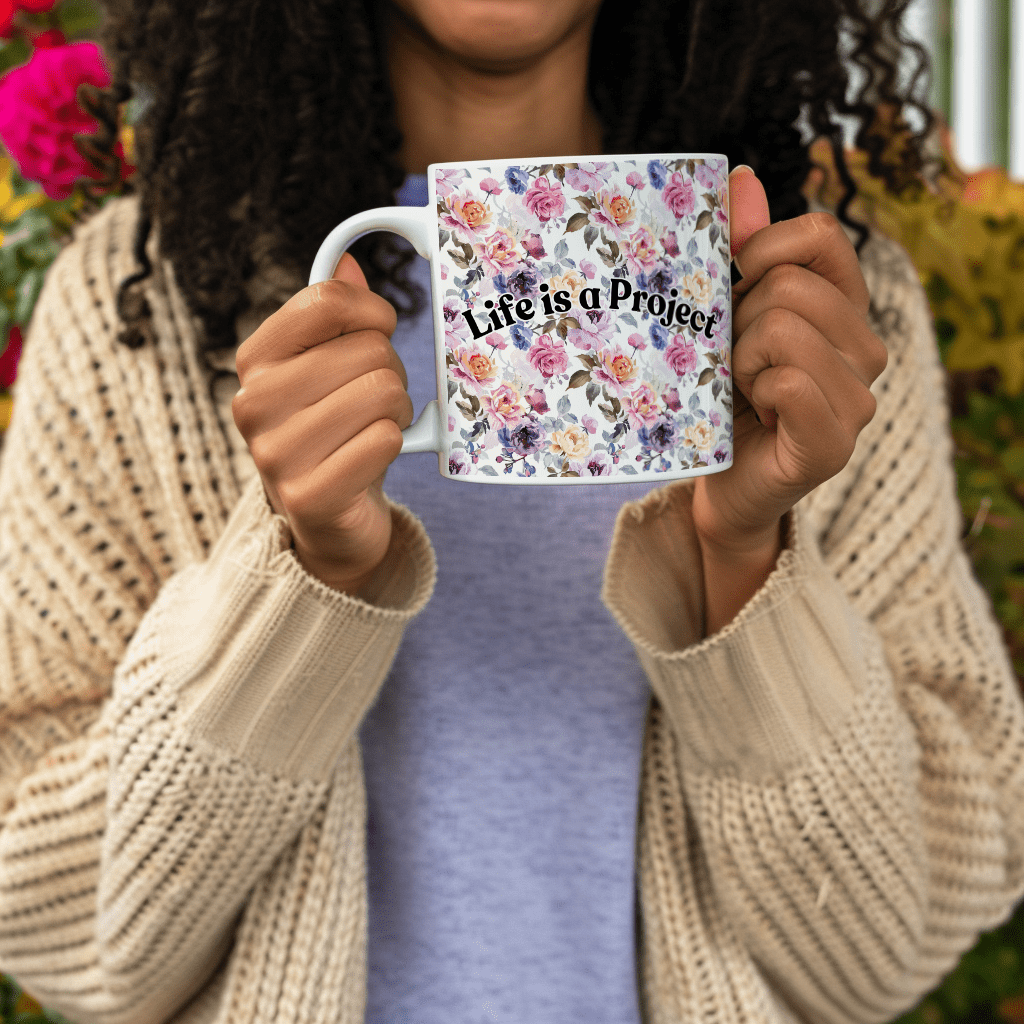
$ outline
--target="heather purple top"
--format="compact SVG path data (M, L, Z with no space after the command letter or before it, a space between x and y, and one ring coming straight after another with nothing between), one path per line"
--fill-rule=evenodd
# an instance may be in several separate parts
M630 644L600 602L601 577L616 515L623 502L640 496L659 483L514 487L443 479L433 452L400 456L388 471L384 490L421 517L438 555L437 590L429 606L409 627L391 672L360 730L369 803L369 997L366 1024L639 1024L635 944L635 839L641 744L649 687ZM432 322L429 308L415 319L401 319L393 341L407 368L416 414L435 393ZM427 205L426 176L410 176L397 197L402 205ZM412 269L429 292L428 263L418 258Z

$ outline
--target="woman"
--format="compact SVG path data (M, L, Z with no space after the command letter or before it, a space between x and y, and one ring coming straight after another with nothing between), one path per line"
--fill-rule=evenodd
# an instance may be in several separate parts
M859 253L832 215L805 212L798 190L809 168L796 117L835 137L830 110L869 117L871 106L847 102L836 27L847 16L881 101L914 107L885 74L902 2L869 16L855 3L718 4L574 0L399 0L368 15L361 3L140 3L110 22L117 101L129 76L154 92L140 137L140 194L111 203L87 224L52 269L29 332L0 475L5 671L0 852L0 965L46 1004L81 1022L575 1020L887 1021L915 1003L1019 900L1024 710L989 607L962 553L940 367L924 298L904 253L883 239L858 236ZM361 207L426 201L425 165L435 160L715 150L755 169L733 171L735 455L731 471L665 487L485 488L441 481L430 455L396 458L398 433L431 390L429 313L412 302L425 265L381 241L360 251L370 280L409 312L400 318L347 256L329 284L303 287L315 249L333 225ZM894 184L918 168L917 136L902 167L875 160Z

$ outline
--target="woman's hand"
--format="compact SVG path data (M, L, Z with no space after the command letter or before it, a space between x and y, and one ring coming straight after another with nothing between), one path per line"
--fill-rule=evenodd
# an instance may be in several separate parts
M334 589L354 594L370 580L387 551L391 536L391 516L382 492L385 471L402 449L401 430L411 423L413 413L404 367L389 341L397 322L393 306L370 290L353 256L344 254L331 280L302 289L240 346L235 360L241 386L232 403L233 417L252 454L272 508L288 520L297 557L306 570Z
M839 472L849 461L859 434L875 414L876 402L869 388L887 365L887 349L866 323L870 297L853 246L833 215L814 213L769 225L763 188L751 172L734 171L730 183L733 253L744 277L733 289L734 463L730 470L696 479L693 508L695 527L703 545L736 555L778 545L780 519L807 493Z

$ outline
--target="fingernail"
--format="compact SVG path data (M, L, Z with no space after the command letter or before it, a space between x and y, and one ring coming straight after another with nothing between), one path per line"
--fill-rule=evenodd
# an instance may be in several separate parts
M751 172L752 174L756 174L752 167L748 165L742 164L744 165L738 165L731 170L733 171L746 170Z
M731 263L730 273L731 277L731 283L734 287L738 283L743 280L744 276L737 262L734 257Z

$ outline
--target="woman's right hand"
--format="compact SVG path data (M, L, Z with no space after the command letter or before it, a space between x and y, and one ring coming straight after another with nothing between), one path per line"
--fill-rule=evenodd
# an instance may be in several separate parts
M309 573L335 589L354 595L371 579L390 545L391 515L382 491L385 472L402 448L401 430L410 425L413 413L404 366L389 341L397 322L395 310L386 300L370 291L355 258L345 253L330 280L302 289L265 321L237 350L236 365L241 387L232 401L232 415L251 452L272 508L288 521L297 558Z

